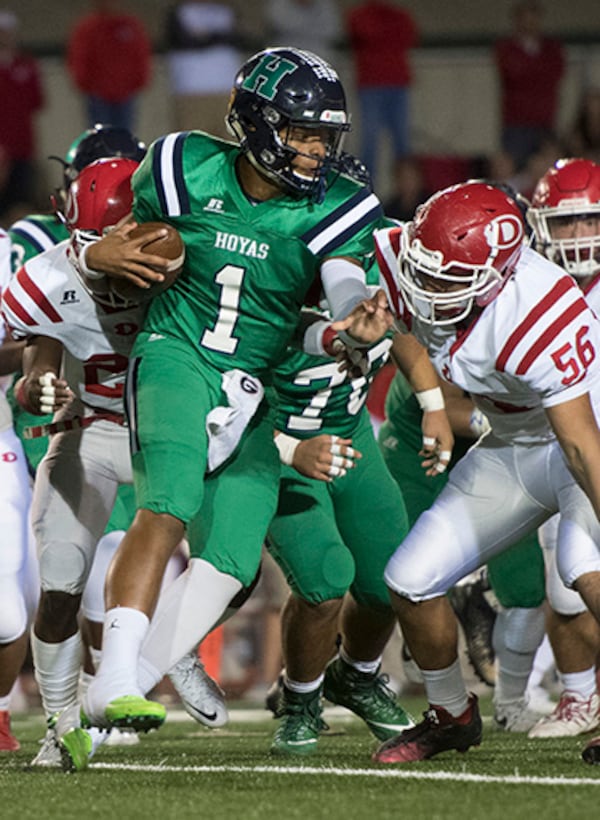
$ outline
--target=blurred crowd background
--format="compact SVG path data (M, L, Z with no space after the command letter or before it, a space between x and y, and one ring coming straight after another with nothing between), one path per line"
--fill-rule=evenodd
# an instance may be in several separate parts
M37 209L45 204L57 170L45 159L52 154L62 156L73 137L88 125L85 106L67 57L75 28L86 15L103 7L136 17L146 31L151 51L148 73L138 94L132 124L137 135L147 142L166 132L189 126L189 112L181 98L196 91L176 85L192 75L185 63L173 64L173 52L190 51L173 26L174 6L204 6L203 15L211 8L215 29L199 39L206 59L214 61L214 68L198 72L210 93L219 92L216 122L221 123L220 110L232 80L227 66L243 62L249 54L268 45L298 45L322 52L335 65L347 89L354 127L345 147L358 154L365 129L376 131L375 123L362 121L357 74L360 68L357 48L352 46L350 16L359 7L391 6L405 11L416 31L414 44L406 54L410 75L406 123L409 135L406 156L399 156L390 134L384 132L377 145L376 189L382 199L404 198L411 204L406 188L416 191L415 197L474 173L508 177L526 173L525 166L515 169L502 151L502 114L501 79L496 52L498 43L512 34L516 6L538 5L542 35L559 42L564 64L556 81L554 67L542 70L542 88L556 83L557 103L552 125L558 144L546 143L538 166L545 169L555 154L568 148L583 105L589 106L600 120L600 15L596 0L573 0L569 3L516 3L512 0L457 0L451 3L423 0L387 3L352 0L234 0L176 4L167 0L104 0L63 0L59 3L42 3L38 0L8 0L0 5L0 13L16 16L18 46L37 61L44 100L34 115L35 141L33 157L36 171L33 192ZM205 116L197 116L192 106L191 117L199 128L216 119L205 98ZM115 66L114 52L105 48L106 64ZM526 189L528 181L521 176L519 186ZM230 49L229 63L223 53L224 46ZM3 224L14 216L1 215ZM132 69L124 69L133 83ZM402 60L402 42L396 50ZM537 165L529 176L537 177ZM390 26L388 41L395 36ZM548 66L546 54L541 65Z

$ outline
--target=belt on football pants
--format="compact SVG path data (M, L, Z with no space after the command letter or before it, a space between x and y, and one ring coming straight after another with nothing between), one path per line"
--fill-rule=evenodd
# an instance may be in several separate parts
M107 412L84 417L76 416L72 418L44 424L32 426L28 426L23 429L23 438L29 440L64 432L83 429L100 420L106 420L123 426L126 422L124 414Z

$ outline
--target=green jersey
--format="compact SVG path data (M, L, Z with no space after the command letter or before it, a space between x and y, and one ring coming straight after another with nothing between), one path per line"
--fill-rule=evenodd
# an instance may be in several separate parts
M384 339L369 350L370 370L365 377L349 378L347 371L339 371L337 362L329 358L312 356L296 351L289 351L285 359L275 370L273 383L278 395L276 429L301 439L309 438L324 433L351 439L360 419L360 412L365 404L369 387L376 373L387 359L392 340Z
M144 327L148 333L179 338L188 341L205 361L222 372L237 367L268 382L270 369L284 356L310 286L317 281L322 262L329 256L348 256L361 261L373 253L372 231L381 224L382 214L378 199L368 188L345 176L331 176L324 202L317 204L283 194L267 201L251 201L242 190L236 174L236 161L240 155L238 146L198 132L171 134L156 141L133 177L135 217L139 222L157 220L169 222L179 230L186 245L186 261L181 275L173 286L152 300Z
M30 215L19 220L12 225L8 231L11 242L11 270L14 275L25 262L68 238L69 234L65 225L53 214Z

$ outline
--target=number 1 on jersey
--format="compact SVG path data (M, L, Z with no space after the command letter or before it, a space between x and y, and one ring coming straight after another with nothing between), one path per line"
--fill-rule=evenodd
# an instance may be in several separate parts
M215 277L215 282L221 286L221 292L219 312L214 329L205 331L200 341L201 345L220 352L231 354L235 353L239 340L233 336L239 315L239 306L241 286L246 270L245 268L228 264L219 270Z

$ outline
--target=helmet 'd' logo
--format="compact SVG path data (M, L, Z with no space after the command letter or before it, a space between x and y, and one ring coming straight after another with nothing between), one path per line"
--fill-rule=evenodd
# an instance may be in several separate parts
M488 245L492 248L503 250L511 248L518 244L523 238L524 233L522 221L515 215L505 214L494 219L485 227L484 234Z
M289 74L294 72L297 68L296 64L287 59L268 54L264 55L241 85L242 89L260 94L263 97L269 100L273 100L276 95L279 85L284 77Z

